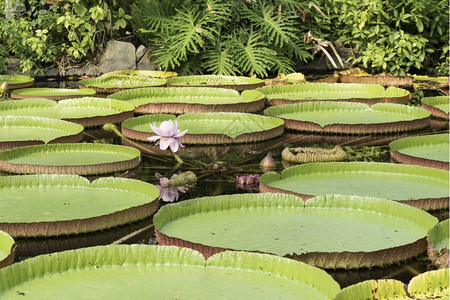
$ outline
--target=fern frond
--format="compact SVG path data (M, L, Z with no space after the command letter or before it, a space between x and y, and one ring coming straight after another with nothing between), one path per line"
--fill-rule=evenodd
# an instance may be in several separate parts
M236 37L229 41L230 49L233 55L236 66L240 67L241 73L250 75L255 74L262 77L267 77L268 75L267 71L273 66L273 58L277 55L275 51L267 47L265 43L259 39L259 35L255 33L251 30L248 34L241 30Z
M214 22L221 21L228 19L232 12L231 9L233 5L233 1L225 0L205 0L206 9L207 11L214 20L213 19Z
M295 25L295 16L291 15L284 11L275 10L272 5L267 5L263 2L258 9L254 9L246 8L243 15L256 25L254 26L260 29L260 33L267 37L268 42L273 42L276 46L281 47L285 44L293 44L293 41L298 37L299 33Z
M205 17L204 13L200 11L194 11L184 8L177 11L177 15L174 17L170 31L170 35L167 36L163 33L159 34L159 41L155 41L155 43L159 48L151 52L158 56L155 60L155 63L164 68L170 67L173 68L180 65L181 62L186 60L188 55L200 53L201 50L204 50L205 39L214 39L215 28L209 29L209 19Z
M189 3L191 1L185 0L175 0L171 1L157 0L137 0L131 5L132 13L132 22L135 26L135 29L139 29L143 32L159 32L163 31L167 32L167 28L169 28L172 21L172 17L176 14L176 9Z
M233 58L231 53L230 48L225 48L222 43L219 42L215 47L211 47L205 51L203 58L204 60L202 66L208 73L220 75L229 75L236 76L235 67L233 64Z

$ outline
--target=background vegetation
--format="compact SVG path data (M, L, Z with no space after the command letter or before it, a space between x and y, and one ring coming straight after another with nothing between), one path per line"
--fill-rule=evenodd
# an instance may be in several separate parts
M40 71L56 62L61 67L95 58L102 50L107 40L127 37L126 30L137 34L139 40L130 40L148 46L158 65L164 69L171 69L183 74L197 74L204 73L238 75L256 75L265 77L294 71L297 63L311 60L315 45L305 43L303 35L309 31L315 37L331 41L340 40L355 53L350 59L352 63L361 64L373 73L384 72L399 75L428 72L432 69L443 75L449 75L449 4L447 0L318 0L314 2L293 0L260 1L256 0L139 0L63 0L61 5L51 5L46 9L41 9L45 0L29 0L30 8L27 12L10 19L4 17L4 1L0 1L0 73L6 69L5 57L12 56L20 58L20 71L34 70Z

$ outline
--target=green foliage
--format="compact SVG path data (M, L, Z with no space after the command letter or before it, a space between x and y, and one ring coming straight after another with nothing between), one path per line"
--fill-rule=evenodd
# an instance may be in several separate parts
M206 73L229 75L256 75L266 77L272 72L292 72L295 60L301 60L305 61L312 56L305 50L310 47L303 44L303 31L307 31L298 12L308 9L307 4L290 0L268 2L233 0L209 0L195 1L181 0L168 2L161 0L137 0L132 6L133 26L141 32L141 38L146 45L155 47L151 54L155 55L155 63L165 69L175 69L180 75Z
M60 5L51 5L48 10L41 9L45 0L29 0L31 9L10 19L4 17L0 21L0 37L1 47L20 59L20 71L24 72L33 69L37 72L42 72L44 68L60 60L77 62L84 58L94 57L96 51L103 46L107 38L118 36L118 30L126 27L129 16L125 14L123 10L116 1L98 0L94 3L87 0L66 0ZM8 55L0 50L0 58Z
M310 25L321 28L325 31L329 30L331 40L340 38L346 44L356 48L359 52L359 56L353 58L355 63L362 63L374 72L386 72L396 75L404 75L414 68L414 72L423 68L425 60L442 63L447 58L442 56L448 41L449 5L448 1L438 0L402 0L393 2L388 0L321 0L319 5L329 17L321 23L316 20Z

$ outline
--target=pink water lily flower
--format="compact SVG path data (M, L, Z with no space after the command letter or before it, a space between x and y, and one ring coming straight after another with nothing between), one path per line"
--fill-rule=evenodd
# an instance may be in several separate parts
M156 126L156 122L150 125L152 131L157 135L146 138L150 141L156 141L156 145L160 144L159 145L161 150L166 150L169 146L172 152L177 152L179 147L184 147L180 141L179 138L185 135L187 129L181 132L178 128L178 123L171 120L163 121L159 127Z
M178 200L179 196L179 192L186 193L187 189L188 188L182 187L173 187L169 186L169 179L166 177L162 177L162 175L158 173L155 173L155 176L160 179L160 184L155 186L160 190L160 195L158 199L162 199L165 202L174 202ZM173 174L171 178L172 179L173 179L179 174Z

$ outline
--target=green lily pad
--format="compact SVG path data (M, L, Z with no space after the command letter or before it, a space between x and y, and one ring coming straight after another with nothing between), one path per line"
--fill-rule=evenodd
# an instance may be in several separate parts
M7 233L0 230L0 269L9 265L13 263L16 250L16 245L15 247L14 239Z
M165 113L183 114L189 112L257 112L263 109L265 105L265 99L262 93L254 90L244 91L240 94L234 90L218 88L184 87L186 88L175 87L170 88L145 88L129 90L116 93L107 97L120 100L133 104L136 108L135 112L144 114Z
M112 71L104 74L101 76L122 75L129 75L142 77L149 78L147 77L154 78L160 78L165 79L171 77L176 77L178 74L175 72L167 71L147 70L115 70L117 71Z
M439 251L450 248L449 247L449 219L446 219L438 224L429 231L428 236L428 241L432 243L436 248Z
M185 248L143 245L116 245L87 248L39 256L21 262L0 271L0 277L5 279L0 282L0 299L20 298L24 294L34 299L82 299L92 298L123 299L146 299L151 298L162 299L332 299L340 290L339 285L324 271L302 263L270 255L240 252L226 252L212 257L207 260L198 252Z
M134 116L134 106L125 102L113 99L98 98L92 97L84 97L82 98L62 100L58 102L46 99L38 98L19 100L13 100L0 102L0 116L35 116L62 119L83 125L85 127L91 127L103 125L107 123L118 123Z
M80 88L90 88L100 93L112 93L126 89L131 89L144 87L161 86L166 86L166 81L165 79L146 77L126 75L114 75L104 76L105 75L96 78L80 80L78 84Z
M415 90L437 90L441 88L449 79L449 77L444 76L438 77L422 76L414 75L413 78L413 86Z
M432 113L433 117L440 118L448 121L449 119L449 107L450 109L449 101L449 97L447 96L438 96L434 97L426 97L421 100L422 106L422 108L426 109Z
M7 83L8 87L8 89L13 89L24 88L32 86L34 83L34 79L31 77L24 75L0 75L0 83L5 82Z
M401 163L419 165L443 169L449 171L449 134L435 134L437 135L432 135L409 137L404 138L394 141L389 144L392 158Z
M264 110L264 114L284 119L286 128L294 130L302 131L326 133L349 134L381 134L402 132L422 129L430 126L430 112L418 107L413 107L404 105L387 103L378 103L371 106L361 103L326 101L320 101L318 102L310 102L282 105L270 107Z
M312 163L296 166L286 169L280 174L273 172L263 174L260 179L260 190L264 192L279 192L293 194L308 199L316 195L329 194L340 194L379 197L397 201L427 210L445 209L449 207L449 172L433 168L418 166L383 163L343 162L332 162L328 163Z
M11 92L11 98L15 99L34 98L44 98L52 100L57 100L71 98L77 98L81 97L92 96L96 94L96 91L92 89L73 89L51 88L25 88L21 89L16 89Z
M209 75L194 75L190 76L180 76L167 79L167 86L172 87L217 87L233 89L240 91L245 90L257 88L264 86L265 84L263 80L256 78L240 76Z
M413 77L409 76L395 76L388 74L383 73L372 76L356 75L350 74L346 74L343 72L339 72L339 82L346 84L379 84L383 86L393 86L400 87L411 88L413 84Z
M282 85L275 85L263 87L258 90L265 94L268 100L270 105L276 105L289 104L313 101L335 101L360 102L371 105L380 102L385 102L407 104L411 97L411 93L406 90L394 87L389 87L385 89L383 86L375 84L354 84L304 83L306 84Z
M449 268L449 219L447 219L434 226L428 233L427 242L427 250L428 256L432 263L438 268Z
M127 120L122 123L122 133L127 137L146 142L148 137L155 135L149 125L155 123L158 127L162 121L171 119L178 122L178 127L180 131L188 130L186 134L180 138L180 142L188 144L221 144L251 142L261 141L276 137L283 133L283 121L277 118L268 117L254 114L242 113L188 113L175 117L174 115L164 114L147 115L133 118Z
M88 175L93 174L102 174L116 172L136 167L140 161L140 152L136 149L129 147L109 144L87 143L79 144L51 144L19 147L0 152L0 170L7 172L19 174L37 174L48 173Z
M11 148L20 146L47 143L79 142L82 137L83 126L75 123L54 119L37 117L23 116L0 116L0 150L5 150Z
M426 232L437 223L437 219L419 209L384 199L367 197L336 195L319 196L304 202L298 197L292 195L274 194L239 194L200 198L163 206L154 217L157 240L160 244L189 247L198 250L206 256L229 249L261 252L294 258L322 268L357 268L387 265L416 256L426 250Z
M21 175L0 177L0 187L2 198L0 202L0 229L15 237L44 237L85 233L114 227L137 221L150 216L157 210L158 203L159 189L151 184L136 180L123 178L103 177L90 182L86 178L76 175L56 175L45 174L41 175Z
M361 282L343 289L336 295L335 300L377 300L402 299L406 300L411 299L448 299L449 295L449 269L443 269L435 271L429 271L418 275L411 279L407 289L405 288L405 284L397 280L390 279L388 280L369 280Z

